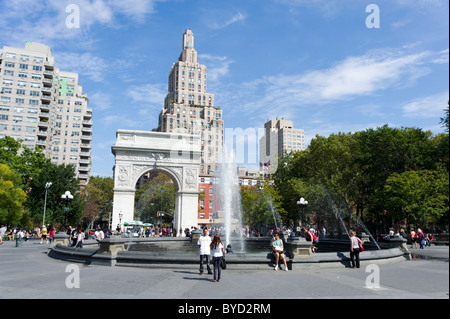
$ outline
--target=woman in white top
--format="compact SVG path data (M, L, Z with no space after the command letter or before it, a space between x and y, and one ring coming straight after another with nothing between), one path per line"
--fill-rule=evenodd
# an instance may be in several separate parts
M221 278L221 269L222 271L221 265L224 254L226 253L224 247L223 243L221 241L219 234L216 234L211 244L211 255L213 258L213 263L214 267L213 278L212 282L219 282Z
M352 269L353 267L354 269L356 264L356 268L360 268L360 261L359 257L361 241L357 236L356 238L356 232L352 231L351 234L351 242L350 253ZM356 258L356 262L355 264L355 260Z

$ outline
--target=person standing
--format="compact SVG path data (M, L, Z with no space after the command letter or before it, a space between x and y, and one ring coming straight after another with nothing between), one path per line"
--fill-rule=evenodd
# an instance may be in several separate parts
M417 248L417 235L414 229L411 229L411 233L410 231L411 237L411 248ZM414 246L416 247L413 247Z
M78 232L76 236L76 241L77 239L75 247L78 248L83 248L83 244L85 236L81 229L81 228L82 227L78 228Z
M2 225L0 229L0 244L2 244L2 240L4 235L5 235L7 229L6 226Z
M221 278L221 269L222 271L221 265L224 255L225 254L226 254L223 243L221 241L219 234L216 234L210 246L212 250L212 253L211 253L213 260L214 269L214 273L212 282L219 282Z
M351 262L352 268L360 268L360 261L359 257L361 241L356 235L356 233L357 232L353 231L351 233L351 239L350 237L351 243L350 252ZM355 261L356 258L356 263Z
M45 225L43 225L42 228L40 243L41 245L43 241L43 239L45 239L47 244L48 244L47 233L47 229Z
M200 270L199 268L200 275L202 275L204 270L204 262L206 259L206 263L208 274L212 274L212 272L209 263L209 259L211 251L210 252L211 238L208 234L208 229L205 227L203 230L203 235L199 237L198 241L198 245L200 250Z
M53 237L55 233L55 229L53 226L50 228L49 235L49 242L51 243L53 239Z
M423 232L419 227L417 235L417 240L419 243L420 249L424 249L425 239L425 237Z

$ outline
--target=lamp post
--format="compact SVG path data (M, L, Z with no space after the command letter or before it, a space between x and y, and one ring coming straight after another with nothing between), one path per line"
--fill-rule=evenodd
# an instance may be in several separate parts
M62 196L61 194L61 199L65 200L66 205L65 210L64 227L66 226L66 220L68 209L69 211L68 205L71 200L73 200L73 195L69 192L71 191L66 191Z
M164 215L163 212L163 195L164 189L162 189L160 190L161 196L161 203L160 218L160 225L162 228L162 216Z
M298 204L301 208L301 214L300 218L301 217L300 223L301 227L303 225L304 211L305 207L309 204L308 203L302 196L298 202L297 200L297 206Z
M46 209L47 193L48 189L52 184L52 182L47 182L45 186L45 194L44 207L43 220L43 224L41 225L45 225L45 219Z

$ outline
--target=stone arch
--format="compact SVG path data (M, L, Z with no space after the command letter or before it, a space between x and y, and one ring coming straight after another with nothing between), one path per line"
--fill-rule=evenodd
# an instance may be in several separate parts
M116 134L117 138L116 144L111 149L115 157L114 178L114 199L112 225L114 230L118 224L123 225L123 221L133 221L134 210L135 186L139 178L144 174L152 170L159 170L164 172L177 184L176 200L174 218L174 226L180 236L180 230L197 225L198 194L198 173L200 158L200 136L194 135L140 131L118 130Z
M135 186L139 180L143 175L153 171L160 172L164 174L170 178L174 183L176 186L177 190L181 189L182 179L181 181L181 176L174 171L175 170L174 168L164 167L158 167L156 168L153 167L149 168L145 168L134 176L131 182Z

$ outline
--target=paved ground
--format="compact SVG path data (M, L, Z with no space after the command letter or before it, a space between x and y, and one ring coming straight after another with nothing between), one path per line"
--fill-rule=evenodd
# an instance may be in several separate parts
M411 249L414 258L410 261L402 258L376 264L363 263L360 269L345 268L341 265L327 266L310 266L290 271L259 270L249 271L227 269L222 272L222 280L218 283L212 283L210 275L200 275L193 269L158 269L119 267L90 266L56 260L47 256L48 245L41 245L36 241L30 241L17 248L13 242L4 242L0 247L0 299L20 298L25 299L55 298L60 299L116 299L176 299L175 304L183 305L193 299L245 299L255 303L270 299L415 299L449 299L449 246L432 246L423 250Z

